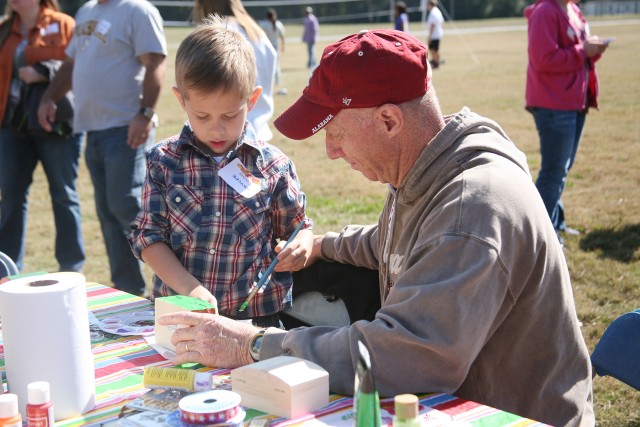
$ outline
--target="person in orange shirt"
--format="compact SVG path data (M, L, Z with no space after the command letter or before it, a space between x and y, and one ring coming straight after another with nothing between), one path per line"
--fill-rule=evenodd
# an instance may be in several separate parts
M26 226L29 188L33 180L33 173L40 160L48 180L56 228L55 255L61 271L81 271L85 259L84 246L81 229L81 216L76 184L81 145L81 134L74 134L71 124L73 115L72 95L61 99L57 105L56 119L51 132L44 131L38 123L37 110L41 95L65 58L65 49L73 34L75 22L72 17L61 12L56 0L8 0L4 19L0 26L0 249L14 261L18 268L22 270L25 247Z

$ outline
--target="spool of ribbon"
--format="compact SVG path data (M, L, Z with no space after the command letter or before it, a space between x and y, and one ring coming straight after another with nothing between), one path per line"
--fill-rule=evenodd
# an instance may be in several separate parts
M195 425L204 425L221 424L226 423L238 416L242 410L240 405L241 399L239 394L231 391L223 390L211 390L202 392L191 394L182 398L179 402L179 406L181 417L181 421L188 424Z

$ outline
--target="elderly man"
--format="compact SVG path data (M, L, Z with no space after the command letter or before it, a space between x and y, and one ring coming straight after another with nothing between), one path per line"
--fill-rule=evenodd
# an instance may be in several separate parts
M557 238L529 173L525 158L496 123L464 108L452 116L443 116L432 84L426 46L411 36L394 30L362 31L327 47L301 98L278 118L274 125L289 138L304 139L324 129L327 154L332 159L342 158L369 179L388 184L389 194L377 225L345 227L341 232L316 236L310 254L300 249L299 260L278 267L296 270L321 259L378 269L382 306L373 321L358 321L347 327L309 327L285 331L272 328L265 331L221 317L192 313L168 315L159 322L191 326L176 330L172 339L177 347L176 364L191 361L219 367L234 367L284 354L301 357L318 363L329 372L331 391L353 394L354 367L358 357L358 340L364 342L370 351L373 373L381 395L436 391L449 393L554 425L594 425L590 362L575 310L568 270Z

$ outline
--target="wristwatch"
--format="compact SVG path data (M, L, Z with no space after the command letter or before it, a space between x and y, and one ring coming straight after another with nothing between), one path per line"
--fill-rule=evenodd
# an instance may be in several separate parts
M149 120L152 120L155 114L155 111L150 107L144 107L139 110L139 112L140 114Z
M258 362L260 359L260 350L262 343L263 338L266 331L266 329L262 329L252 338L249 344L249 351L250 355L254 362Z

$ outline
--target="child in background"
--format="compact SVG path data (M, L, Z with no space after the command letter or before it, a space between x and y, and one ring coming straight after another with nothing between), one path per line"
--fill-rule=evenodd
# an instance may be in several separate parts
M409 22L407 4L403 1L398 1L395 3L394 14L395 18L394 29L400 31L409 32Z
M237 319L253 319L254 324L262 327L279 326L278 312L291 304L292 271L303 268L311 251L312 239L312 222L305 214L305 199L293 163L277 148L256 138L254 129L246 118L260 96L261 87L256 85L256 61L252 47L243 35L228 28L222 18L213 15L183 40L176 54L174 94L189 117L180 134L159 143L147 152L147 173L143 190L142 210L131 225L130 241L134 255L143 260L154 270L152 298L176 294L193 296L217 305L220 314ZM279 263L265 286L244 311L238 310L271 261L270 256L278 240ZM292 243L282 250L287 239L302 220L305 224Z

